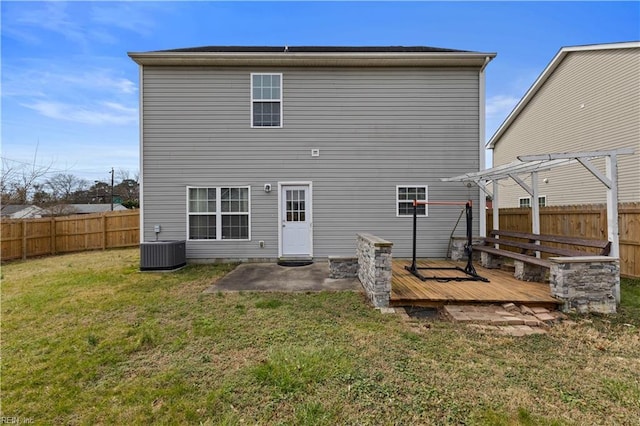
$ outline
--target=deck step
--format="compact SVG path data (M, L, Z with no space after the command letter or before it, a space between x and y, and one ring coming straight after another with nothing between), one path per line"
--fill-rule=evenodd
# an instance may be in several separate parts
M563 320L567 317L558 311L537 307L531 308L525 305L518 305L511 303L506 304L477 306L471 305L445 305L441 311L443 317L453 322L469 324L485 330L494 330L508 335L520 336L545 333L548 328L554 324Z

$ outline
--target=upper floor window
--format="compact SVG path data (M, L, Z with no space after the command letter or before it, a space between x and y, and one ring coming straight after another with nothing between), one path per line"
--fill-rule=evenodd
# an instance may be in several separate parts
M251 119L252 127L282 127L282 74L271 74L253 73L251 76L251 87L252 117Z

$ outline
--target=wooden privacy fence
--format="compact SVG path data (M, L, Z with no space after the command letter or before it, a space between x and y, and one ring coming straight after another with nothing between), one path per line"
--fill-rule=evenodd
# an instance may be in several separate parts
M606 205L577 205L575 206L557 206L540 208L540 234L546 234L599 239L608 239L607 226ZM640 277L640 203L620 203L619 208L620 266L622 275L630 277ZM501 208L499 212L499 229L526 232L532 232L531 208ZM487 209L487 236L493 226L493 210Z
M124 211L33 219L11 220L0 220L1 236L1 260L20 259L25 259L29 257L99 249L135 246L139 245L139 210Z

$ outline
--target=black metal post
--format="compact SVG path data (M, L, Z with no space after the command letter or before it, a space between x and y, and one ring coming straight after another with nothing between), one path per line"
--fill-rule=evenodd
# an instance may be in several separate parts
M418 200L414 199L413 204L413 244L412 267L412 271L417 271L416 257L417 235L417 201Z

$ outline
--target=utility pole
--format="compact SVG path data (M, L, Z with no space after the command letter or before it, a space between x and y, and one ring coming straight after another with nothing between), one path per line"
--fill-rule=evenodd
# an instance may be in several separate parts
M112 167L110 172L111 174L111 211L115 210L114 209L114 168Z

